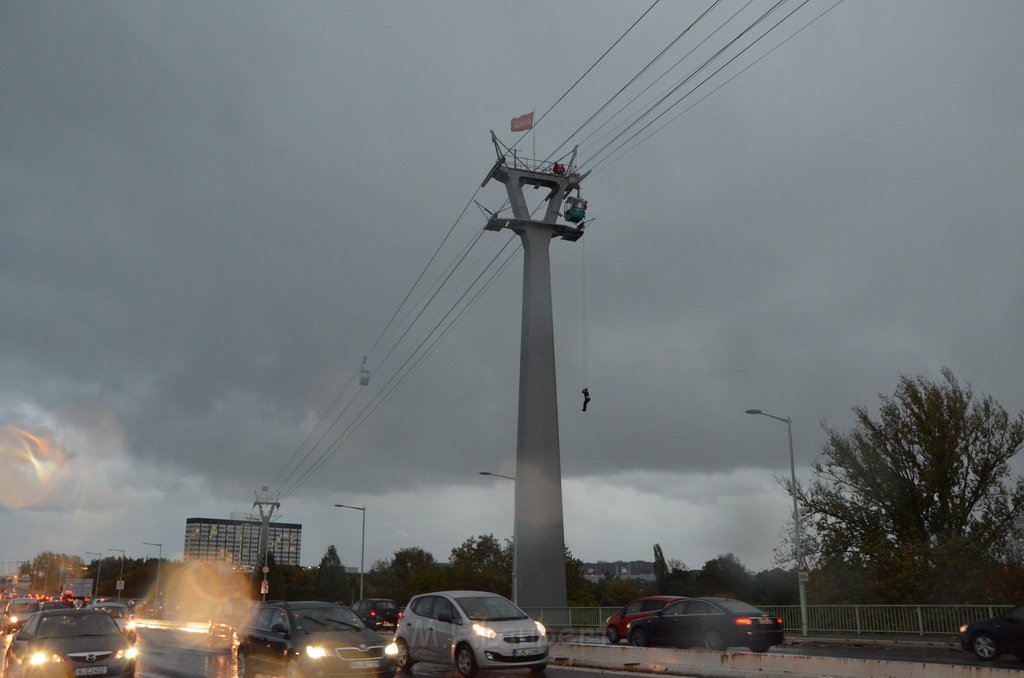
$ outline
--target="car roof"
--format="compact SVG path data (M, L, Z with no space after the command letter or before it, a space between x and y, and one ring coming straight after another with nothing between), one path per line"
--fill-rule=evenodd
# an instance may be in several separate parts
M448 590L446 591L440 591L425 593L419 595L445 595L455 597L475 597L492 596L505 597L498 593L472 590Z

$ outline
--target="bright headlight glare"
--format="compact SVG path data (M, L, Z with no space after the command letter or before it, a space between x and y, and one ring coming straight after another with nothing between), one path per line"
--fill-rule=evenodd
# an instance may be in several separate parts
M477 635L485 638L492 639L496 637L497 633L492 629L486 626L479 624L473 624L473 632Z
M388 656L397 656L398 652L398 648L396 643L392 642L385 646L384 653Z
M129 620L126 624L126 630L130 631L135 630L136 626L136 624L134 620Z
M318 646L306 646L306 654L311 658L317 659L327 656L327 651L324 647Z
M960 626L959 631L961 633L965 633L967 629L967 624L963 624L965 625Z
M546 627L540 622L535 620L535 624L539 633L542 637L547 635L546 634Z
M42 652L36 652L31 655L29 661L29 665L41 665L53 660L55 658L53 655Z

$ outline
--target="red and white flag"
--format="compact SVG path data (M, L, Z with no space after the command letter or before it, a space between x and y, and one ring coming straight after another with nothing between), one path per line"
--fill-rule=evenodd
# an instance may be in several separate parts
M511 120L511 132L524 132L532 129L533 125L534 112L530 112L530 113L515 117Z

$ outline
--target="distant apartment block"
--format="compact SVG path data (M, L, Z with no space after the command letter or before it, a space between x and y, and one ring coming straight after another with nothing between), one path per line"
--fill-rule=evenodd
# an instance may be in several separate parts
M222 562L249 570L260 567L259 540L261 524L258 520L232 519L189 518L186 522L184 550L184 560L189 561ZM300 565L301 524L273 522L269 524L269 549L278 564Z

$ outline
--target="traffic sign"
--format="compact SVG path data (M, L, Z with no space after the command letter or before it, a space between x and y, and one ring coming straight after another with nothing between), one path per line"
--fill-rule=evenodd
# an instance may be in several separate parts
M265 580L261 582L260 592L262 595L266 595L269 591L269 582Z
M261 569L261 571L265 574L269 573L270 569L269 566L264 565Z
M120 591L124 590L125 586L125 581L123 580L117 580L116 585L116 591Z
M809 572L809 568L807 560L805 555L801 555L798 566L798 572L806 573Z

